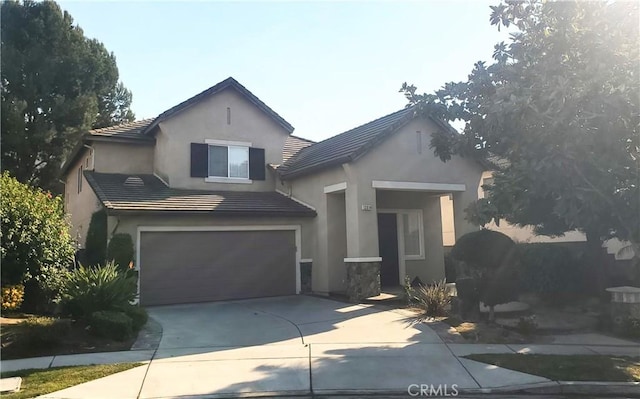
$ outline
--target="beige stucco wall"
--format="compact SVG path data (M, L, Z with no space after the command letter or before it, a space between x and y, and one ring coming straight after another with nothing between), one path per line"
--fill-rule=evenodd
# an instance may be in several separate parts
M84 247L87 233L92 214L101 207L101 206L95 194L84 177L82 175L82 190L78 193L78 175L81 164L84 170L89 170L92 166L92 151L84 147L79 158L70 168L65 180L65 191L64 195L65 203L65 210L68 215L71 226L71 234L72 238L76 239L80 247Z
M118 173L125 174L129 173L144 174L153 174L154 149L152 144L121 143L113 142L93 142L92 146L95 152L95 171L102 173Z
M430 135L437 127L430 121L423 119L414 119L372 151L353 164L354 175L363 181L377 180L434 183L465 184L466 192L453 192L453 207L456 215L464 215L464 209L472 202L478 199L478 190L483 170L480 164L474 161L457 156L446 162L442 162L429 147ZM461 216L454 219L456 238L478 228L470 224ZM418 148L417 131L422 132L421 149Z
M337 225L330 225L331 221L340 220L346 212L340 210L337 202L333 201L324 192L324 187L330 185L344 182L346 177L342 167L337 167L292 181L276 182L276 188L313 207L317 213L317 217L312 220L310 226L312 236L309 242L312 248L311 253L308 257L313 259L312 277L313 285L313 291L320 294L327 294L331 291L339 291L342 286L342 282L345 271L343 259L346 251L346 241L334 232L332 236L330 230L337 229ZM343 194L340 199L345 199Z
M345 269L342 257L378 257L377 209L384 207L397 208L412 207L423 211L426 260L406 262L407 274L419 277L427 283L444 277L443 239L440 197L449 193L413 193L393 191L378 192L372 186L372 180L432 183L466 184L466 192L455 193L456 213L461 211L472 201L476 201L482 168L475 162L457 157L444 164L428 147L430 139L428 134L437 128L428 120L414 120L357 161L285 182L283 187L279 182L276 186L316 208L318 215L311 227L315 234L313 257L314 291L322 293L343 290ZM324 187L345 182L347 189L341 194L323 194ZM454 231L458 234L478 229L459 217ZM418 152L416 131L422 131L422 148ZM371 205L371 211L362 210L362 205ZM339 205L344 199L344 209ZM340 220L344 216L344 225Z
M250 184L230 183L207 183L204 178L190 178L190 143L205 143L206 139L249 142L255 147L265 149L265 159L267 164L282 164L282 149L289 133L270 117L247 100L234 89L230 88L195 104L161 123L156 134L156 148L154 162L154 171L172 187L180 188L217 190L260 191L274 190L274 176L268 173L266 181L254 181ZM227 108L231 109L231 123L227 124Z

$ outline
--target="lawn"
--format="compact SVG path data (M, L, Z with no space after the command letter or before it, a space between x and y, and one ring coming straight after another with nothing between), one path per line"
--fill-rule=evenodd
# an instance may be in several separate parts
M81 366L61 367L46 369L31 369L1 373L1 378L14 377L22 377L22 383L20 392L2 394L2 399L14 399L31 398L60 390L89 381L127 370L142 365L142 363L124 363L120 364Z
M30 315L14 315L13 317L0 317L0 340L3 360L43 356L84 353L118 351L129 350L134 341L135 337L122 341L118 341L93 335L88 331L86 323L79 321L70 321L68 330L64 334L60 334L54 330L48 335L50 339L45 342L33 342L33 331L24 330L31 328L18 324L32 316Z
M640 358L633 358L617 356L591 355L542 355L520 354L475 354L475 355L464 356L469 359L535 375L541 376L556 381L600 381L623 382L640 382Z

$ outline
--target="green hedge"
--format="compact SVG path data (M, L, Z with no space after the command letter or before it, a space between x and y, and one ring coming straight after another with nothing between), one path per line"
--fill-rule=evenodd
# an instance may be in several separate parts
M109 243L107 249L107 260L112 261L119 266L120 270L126 271L133 260L134 252L133 241L131 235L124 233L114 234Z
M70 331L71 327L71 321L67 319L58 319L50 317L33 317L19 323L20 333L26 345L41 348L55 346L61 342Z
M107 215L105 210L102 209L93 213L87 233L85 244L86 251L85 256L88 264L84 266L94 266L104 264L107 256Z
M132 319L123 312L113 311L97 311L92 314L90 320L91 332L96 335L122 341L132 337L133 333Z
M583 272L580 271L579 263L573 256L569 249L558 244L544 243L535 243L531 244L519 244L520 259L519 272L520 291L541 294L550 294L576 292L582 285Z
M147 323L148 319L148 315L147 311L143 308L135 305L130 305L123 309L124 313L131 318L132 322L132 327L134 331L138 331Z

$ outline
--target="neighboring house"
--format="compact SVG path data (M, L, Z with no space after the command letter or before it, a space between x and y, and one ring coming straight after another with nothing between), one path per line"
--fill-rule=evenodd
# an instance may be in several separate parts
M498 226L492 221L483 227L503 233L508 236L517 243L581 243L586 242L586 235L576 230L567 232L561 236L553 237L542 235L536 235L532 227L520 227L501 220ZM443 242L446 247L455 245L454 218L453 201L448 197L441 197L441 203L443 226ZM633 257L633 253L628 251L621 252L621 249L627 247L629 243L614 238L608 240L603 243L603 248L617 260L629 260ZM493 182L493 172L488 170L483 172L480 186L478 189L478 198L483 198L486 196L482 185L491 185Z
M294 127L231 77L154 118L87 132L63 168L66 204L78 242L83 245L92 213L104 207L108 216L108 234L127 233L133 237L136 255L135 266L140 272L140 303L150 305L295 294L307 284L301 265L312 270L311 286L314 293L346 292L359 298L379 292L380 286L400 286L406 275L430 282L444 277L443 234L440 197L453 198L452 209L457 217L477 196L483 168L477 163L457 157L444 164L429 150L430 133L448 126L436 120L417 117L409 107L318 143L290 135ZM454 222L456 236L477 229L458 216Z

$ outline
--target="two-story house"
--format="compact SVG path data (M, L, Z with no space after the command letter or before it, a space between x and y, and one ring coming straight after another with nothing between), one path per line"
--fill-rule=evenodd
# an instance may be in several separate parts
M66 203L76 237L82 246L92 213L103 207L108 214L108 234L129 233L135 244L135 266L139 271L141 304L152 305L295 294L306 284L303 270L311 269L313 293L347 292L353 299L377 294L382 286L399 286L407 275L428 282L444 278L441 196L453 199L455 237L476 228L465 222L462 209L477 198L482 166L459 157L443 164L429 148L431 131L448 127L435 120L420 117L409 107L317 143L291 135L294 127L235 80L231 77L170 109L155 118L87 132L63 168Z

